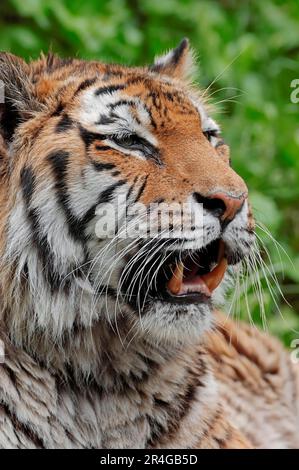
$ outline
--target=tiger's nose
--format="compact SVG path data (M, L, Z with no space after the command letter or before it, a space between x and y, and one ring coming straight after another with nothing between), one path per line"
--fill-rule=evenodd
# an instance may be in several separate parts
M220 218L222 222L227 222L231 221L235 217L237 213L242 207L247 197L247 193L243 193L238 196L234 196L229 194L225 192L217 192L212 194L208 197L202 197L199 193L195 193L195 197L198 203L202 203L204 208L215 216Z

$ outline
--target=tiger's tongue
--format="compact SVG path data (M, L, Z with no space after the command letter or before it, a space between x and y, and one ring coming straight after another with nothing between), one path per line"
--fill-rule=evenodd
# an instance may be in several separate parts
M178 263L171 278L167 283L167 287L171 294L178 296L186 294L191 292L204 294L205 296L210 297L212 293L220 284L223 278L227 268L227 261L224 255L224 247L221 243L218 259L218 262L214 269L207 274L199 275L193 272L190 273L186 276L184 276L184 266L182 262Z

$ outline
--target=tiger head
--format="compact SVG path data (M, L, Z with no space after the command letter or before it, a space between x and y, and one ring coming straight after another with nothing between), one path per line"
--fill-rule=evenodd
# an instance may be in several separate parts
M2 320L21 342L24 330L29 338L37 334L57 339L93 328L99 331L106 325L113 331L132 331L157 341L186 341L199 336L210 323L213 303L218 294L227 269L249 255L254 239L254 224L249 204L246 184L232 168L228 148L221 136L219 127L211 117L205 94L189 83L194 61L187 40L183 40L178 47L156 60L152 66L135 68L76 60L66 60L50 55L28 64L16 57L6 53L0 54L0 76L5 88L5 102L1 105L1 190L2 225L1 230L1 302ZM162 226L167 209L174 206L187 208L188 220L194 222L184 225L181 218L170 212L168 231ZM146 218L151 211L155 213L150 228ZM112 224L113 233L108 236L105 229Z

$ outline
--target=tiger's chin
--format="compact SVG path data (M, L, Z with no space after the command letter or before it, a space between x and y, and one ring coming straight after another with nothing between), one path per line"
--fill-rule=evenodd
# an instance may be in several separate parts
M199 340L205 332L211 328L213 315L212 313L213 307L212 301L206 301L185 305L157 300L150 303L147 307L144 315L140 323L141 332L146 335L147 341L151 340L157 343L181 346L179 345L191 344Z

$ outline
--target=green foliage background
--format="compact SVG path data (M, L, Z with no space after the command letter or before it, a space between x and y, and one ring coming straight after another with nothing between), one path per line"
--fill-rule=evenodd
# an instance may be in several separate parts
M41 50L46 51L50 48L63 56L76 56L130 64L143 64L151 61L154 55L174 46L186 35L199 55L198 80L202 86L208 86L214 78L219 77L211 87L214 102L219 102L220 113L215 116L222 125L225 137L231 146L234 167L245 179L249 187L256 217L266 225L288 255L281 249L277 250L272 240L262 232L258 232L271 256L274 268L289 306L278 293L276 306L264 279L262 293L265 304L268 328L280 337L289 345L292 338L299 335L299 104L292 104L290 98L291 91L290 84L293 79L299 79L299 0L224 0L220 1L182 0L1 0L0 13L0 48L28 58L38 56ZM248 304L255 322L262 324L258 299L249 285L247 289ZM240 300L241 316L246 317L246 302L243 296ZM263 258L270 265L264 249Z

